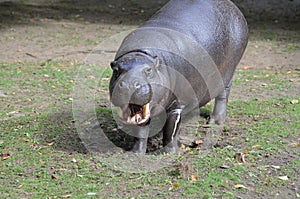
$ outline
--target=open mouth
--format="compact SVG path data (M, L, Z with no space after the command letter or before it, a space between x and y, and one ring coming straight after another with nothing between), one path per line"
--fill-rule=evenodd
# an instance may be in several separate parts
M149 121L150 117L150 107L148 102L147 104L143 105L139 105L133 104L125 105L121 107L118 107L118 116L128 123L128 124L141 125L142 125Z

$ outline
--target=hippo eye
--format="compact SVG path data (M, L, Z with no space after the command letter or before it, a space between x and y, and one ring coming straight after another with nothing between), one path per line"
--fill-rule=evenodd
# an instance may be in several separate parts
M148 77L152 77L153 71L154 70L150 67L146 68L144 71L146 76Z

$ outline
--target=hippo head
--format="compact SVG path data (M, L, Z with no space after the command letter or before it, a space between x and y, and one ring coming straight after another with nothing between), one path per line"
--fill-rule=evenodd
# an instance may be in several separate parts
M114 70L110 82L109 91L110 89L110 96L112 104L117 107L119 120L126 124L137 125L141 126L149 123L151 115L151 109L153 105L159 103L165 94L164 88L160 85L164 85L164 78L162 78L161 68L157 57L153 57L140 53L129 53L116 60L111 63L111 68Z

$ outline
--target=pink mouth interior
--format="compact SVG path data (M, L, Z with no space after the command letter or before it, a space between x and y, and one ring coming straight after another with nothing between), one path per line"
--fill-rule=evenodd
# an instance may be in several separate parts
M122 106L119 110L118 115L123 119L129 124L133 124L138 125L146 123L149 120L150 116L150 112L149 103L147 104L142 106L140 105L131 104Z

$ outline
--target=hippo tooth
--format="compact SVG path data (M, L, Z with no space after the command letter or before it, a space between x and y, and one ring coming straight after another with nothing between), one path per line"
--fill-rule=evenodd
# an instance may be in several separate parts
M135 122L138 123L142 120L142 118L140 114L137 114L133 117L135 118Z
M150 112L149 103L147 103L147 104L143 106L142 117L142 118L146 118L146 117Z

